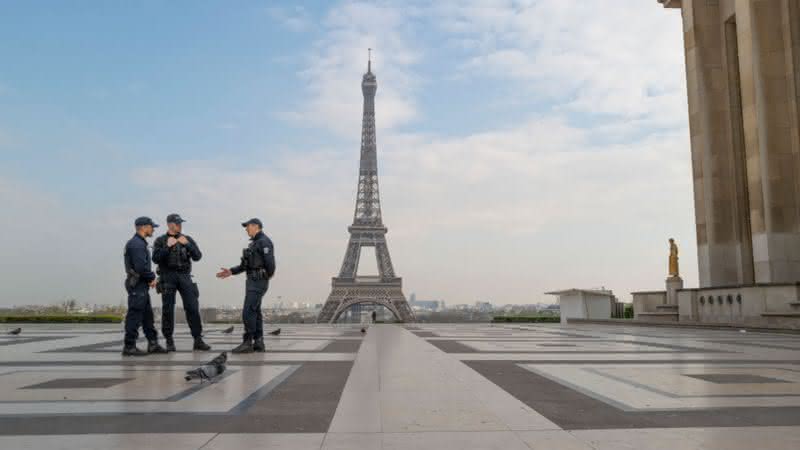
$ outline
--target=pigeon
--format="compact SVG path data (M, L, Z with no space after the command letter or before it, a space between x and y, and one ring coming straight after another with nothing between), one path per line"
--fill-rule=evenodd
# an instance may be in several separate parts
M187 381L194 379L198 379L202 381L211 380L220 375L226 370L227 352L223 352L208 363L195 369L190 370L186 372L185 379Z
M361 333L363 333L361 334L366 333L366 328L361 328Z
M273 336L277 336L280 335L281 331L281 328L279 328L273 331L269 332L269 334Z
M13 335L18 335L21 333L22 329L18 327L8 332L8 334Z
M233 333L234 329L234 326L231 326L228 328L220 331L225 334L229 334Z

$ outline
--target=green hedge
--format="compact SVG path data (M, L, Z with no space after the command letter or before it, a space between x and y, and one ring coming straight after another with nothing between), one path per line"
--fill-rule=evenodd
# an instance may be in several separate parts
M122 322L122 317L114 315L9 315L7 316L0 316L0 323L118 323Z
M631 304L626 304L624 308L623 318L627 319L631 319L634 318L634 314L633 305Z
M494 316L492 322L498 323L560 323L560 316Z

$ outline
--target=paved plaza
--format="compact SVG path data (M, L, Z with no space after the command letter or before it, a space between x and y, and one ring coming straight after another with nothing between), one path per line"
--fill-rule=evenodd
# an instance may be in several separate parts
M800 449L800 335L727 331L592 325L458 325L373 325L365 335L351 326L306 325L284 326L281 336L269 338L267 354L229 355L228 371L215 383L186 382L183 373L217 353L192 353L188 330L180 330L177 353L133 359L120 357L121 335L120 326L64 325L25 325L20 336L0 336L0 449L105 449L114 448L225 449L254 448L287 449L749 449ZM231 349L240 337L221 333L221 327L207 329L206 339L217 350Z

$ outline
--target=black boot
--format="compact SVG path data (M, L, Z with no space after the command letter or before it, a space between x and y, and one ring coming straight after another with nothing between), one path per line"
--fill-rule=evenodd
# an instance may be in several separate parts
M166 348L167 352L176 352L176 348L174 343L174 339L172 337L168 337L167 339L166 337Z
M238 346L231 350L232 353L240 354L249 353L253 353L254 349L252 341L250 338L245 338L242 343Z
M265 346L263 338L258 338L254 340L253 345L253 349L255 352L259 352L264 353L265 351Z
M156 354L165 354L169 352L163 347L159 345L157 340L156 340L148 342L147 353Z
M122 355L125 356L146 356L148 352L145 352L140 349L134 344L135 345L125 345L122 351Z
M194 339L194 341L193 350L198 351L207 351L211 350L211 347L203 341L202 337L198 337Z

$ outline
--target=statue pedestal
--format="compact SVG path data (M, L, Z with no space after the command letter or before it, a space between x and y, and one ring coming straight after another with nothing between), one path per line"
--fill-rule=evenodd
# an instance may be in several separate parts
M666 297L667 305L673 305L677 307L678 301L677 291L683 288L683 280L678 276L671 276L666 279Z

